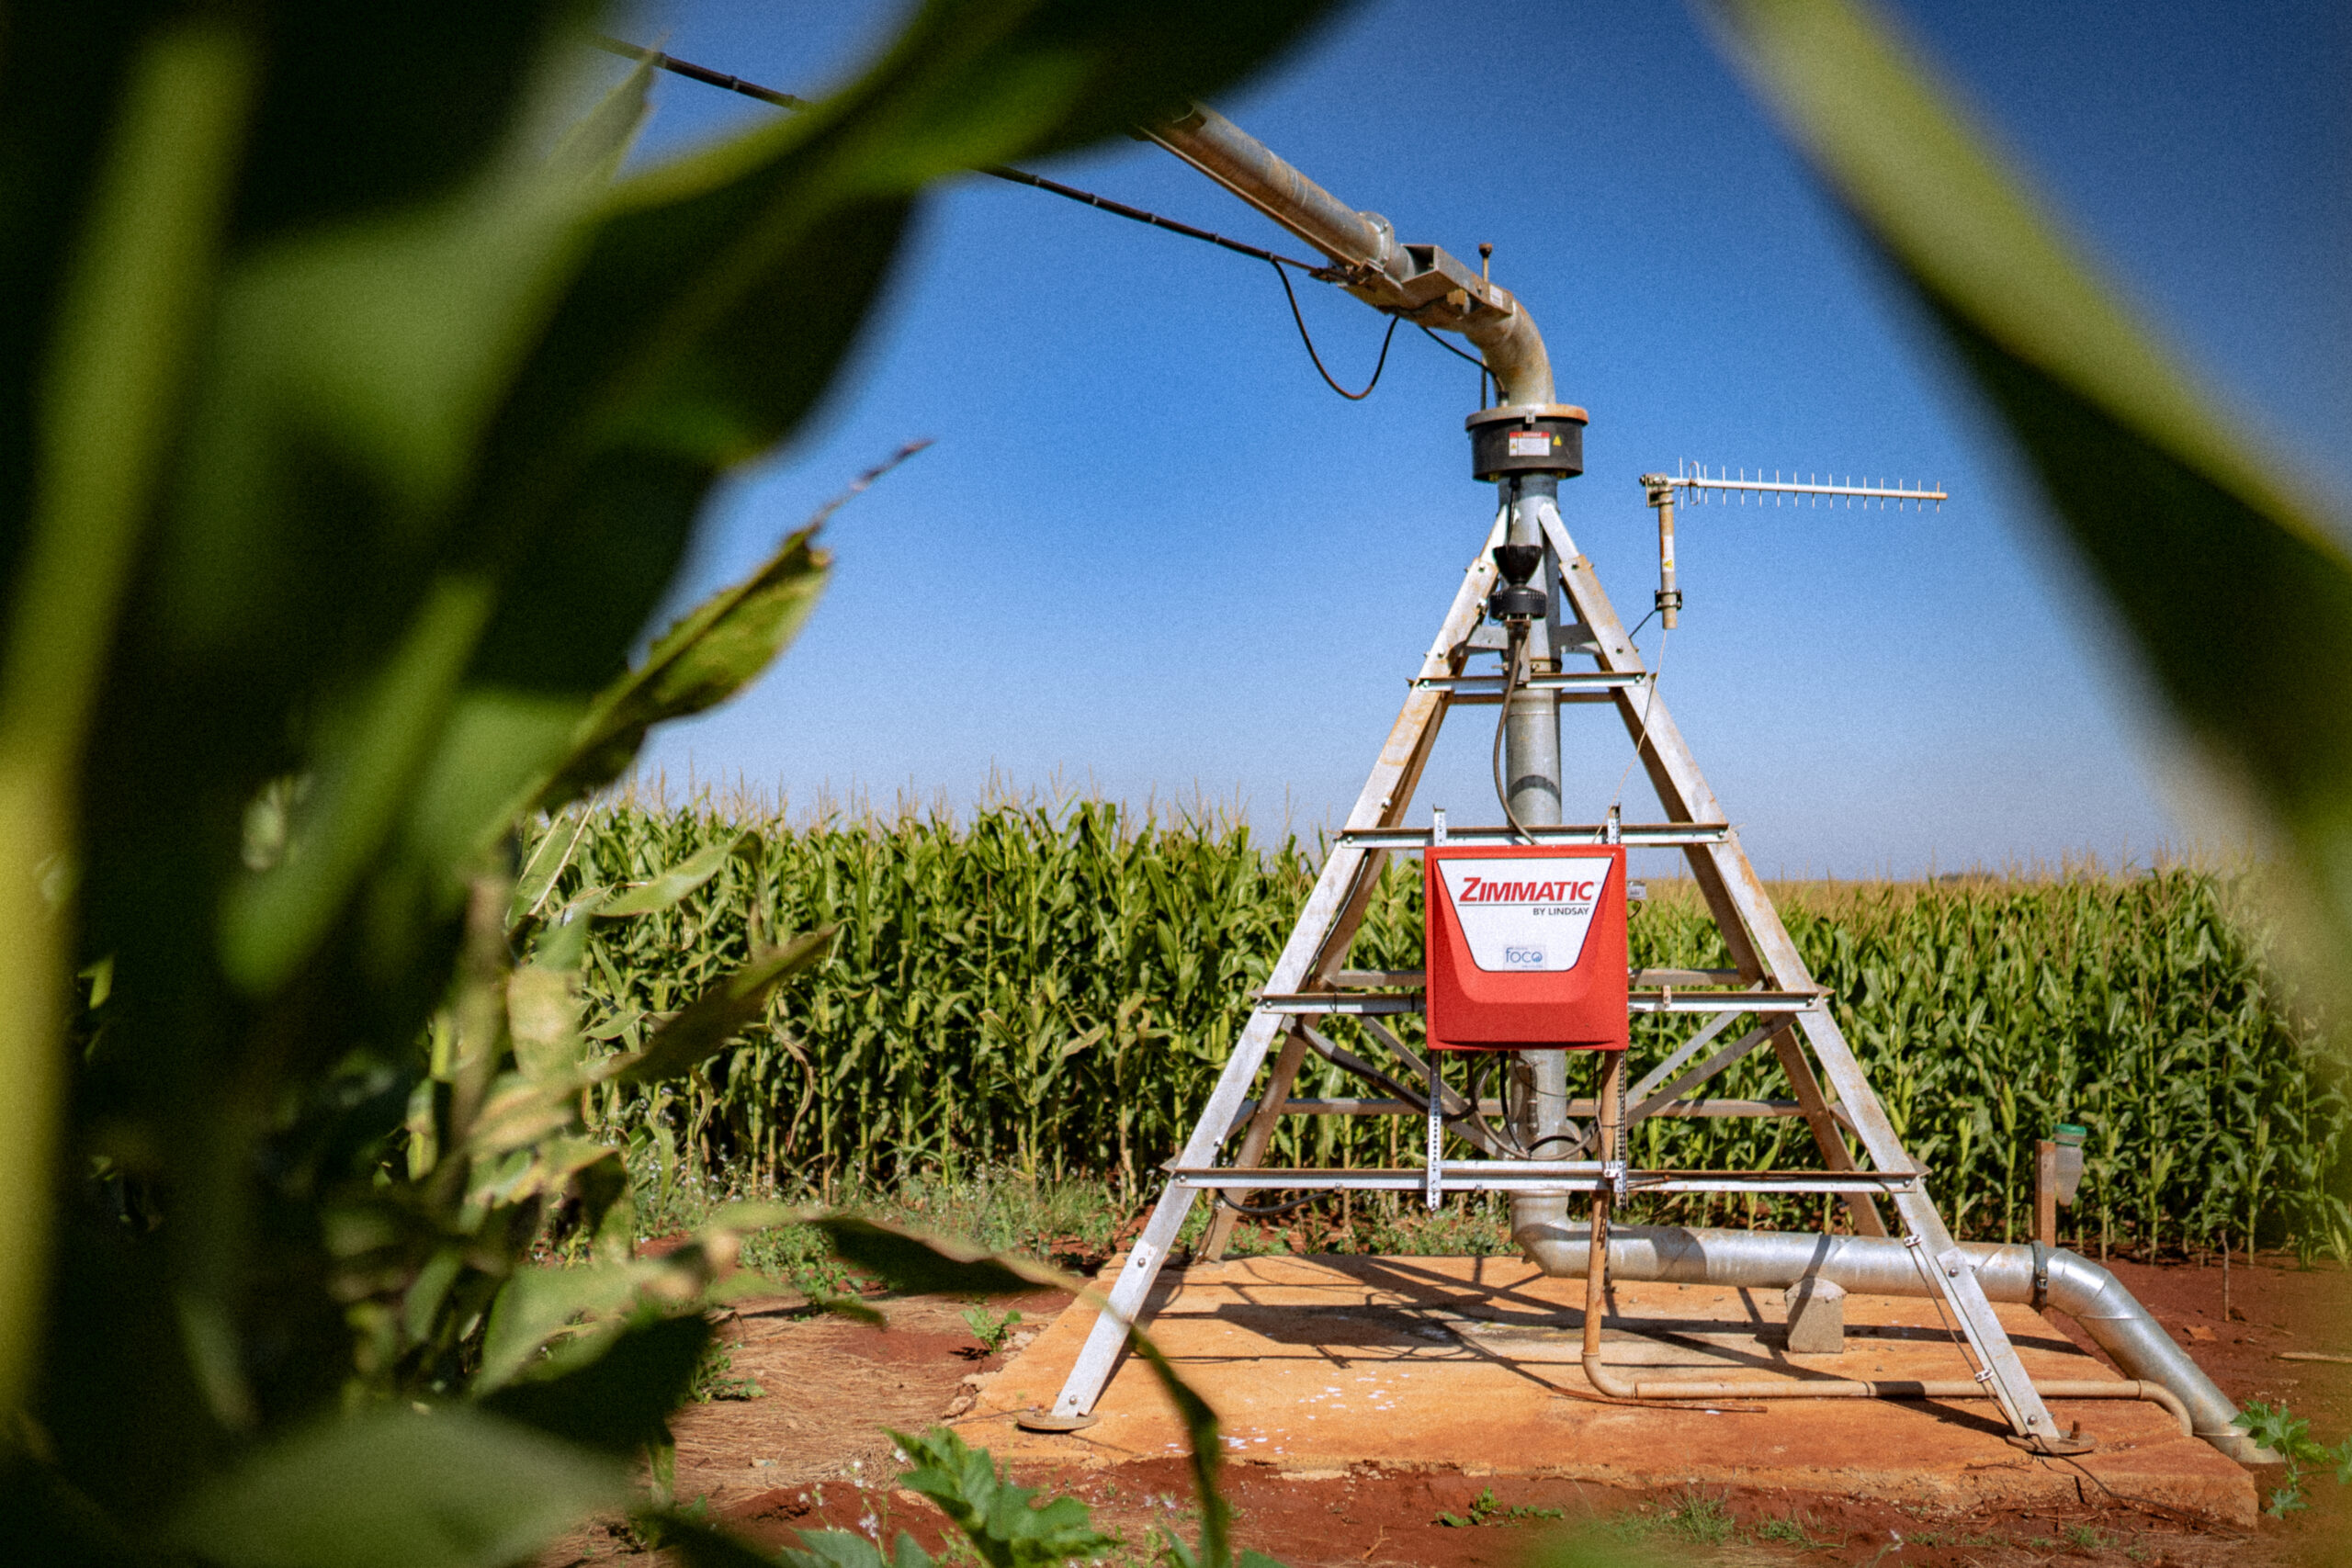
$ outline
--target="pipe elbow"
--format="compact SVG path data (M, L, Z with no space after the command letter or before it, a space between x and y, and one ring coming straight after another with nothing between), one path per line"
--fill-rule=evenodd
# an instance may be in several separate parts
M1543 338L1523 306L1515 306L1509 314L1471 321L1463 328L1465 336L1478 348L1489 370L1496 376L1502 403L1512 405L1546 405L1556 401L1553 372Z
M2108 1269L2068 1249L2052 1249L2046 1257L2048 1305L2075 1319L2129 1373L2167 1389L2188 1431L2237 1461L2247 1464L2275 1463L2279 1459L2235 1423L2235 1405L2211 1382L2164 1327Z
M2046 1256L2048 1304L2082 1322L2096 1319L2119 1320L2147 1318L2149 1314L2108 1269L2066 1248L2052 1248Z
M1598 1353L1586 1353L1580 1359L1581 1368L1592 1387L1606 1397L1616 1400L1634 1401L1641 1398L1641 1385L1633 1379L1621 1376L1608 1367Z

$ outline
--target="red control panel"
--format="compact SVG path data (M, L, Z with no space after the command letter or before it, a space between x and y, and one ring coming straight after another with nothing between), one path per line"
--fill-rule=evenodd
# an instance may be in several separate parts
M1429 1043L1435 1049L1489 1050L1542 1048L1625 1049L1629 1043L1627 917L1624 851L1622 846L1432 847L1424 852L1426 1000Z

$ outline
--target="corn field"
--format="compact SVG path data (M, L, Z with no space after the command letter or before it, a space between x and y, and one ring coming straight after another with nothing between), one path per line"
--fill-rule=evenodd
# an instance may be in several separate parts
M780 992L766 1023L683 1084L598 1090L594 1123L664 1181L685 1170L789 1191L1004 1165L1036 1177L1102 1176L1131 1201L1186 1133L1314 876L1308 846L1260 847L1243 827L1211 817L1139 821L1107 804L993 805L959 824L939 818L831 819L800 828L749 814L620 804L537 826L573 841L555 897L644 882L701 852L725 855L710 880L673 908L595 923L585 979L594 1037L633 1048L658 1018L748 957L751 943L831 923L840 932L826 962ZM1783 915L1954 1228L1973 1238L2011 1239L2030 1234L2034 1142L2062 1120L2088 1127L2086 1176L2061 1235L2083 1251L2151 1253L2247 1243L2352 1254L2343 1077L2315 1021L2296 1017L2265 971L2263 933L2230 914L2227 874L2173 867L2141 875L1839 886L1786 891ZM1635 1128L1633 1157L1650 1166L1814 1167L1819 1160L1804 1123L1791 1119L1651 1120ZM1418 1126L1392 1117L1287 1119L1271 1162L1353 1166L1417 1163ZM1671 883L1635 908L1631 933L1635 964L1713 968L1729 961L1689 885ZM1419 967L1421 907L1417 863L1391 863L1351 958L1361 967ZM1819 1224L1815 1201L1659 1201L1655 1216L1693 1223ZM1770 1052L1755 1052L1704 1092L1740 1099L1787 1096ZM1634 1072L1661 1056L1690 1022L1644 1019L1635 1030ZM1297 1093L1370 1093L1311 1055Z

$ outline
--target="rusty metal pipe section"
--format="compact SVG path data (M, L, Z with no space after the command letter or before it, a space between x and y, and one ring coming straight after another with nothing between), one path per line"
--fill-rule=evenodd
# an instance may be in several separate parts
M1596 1389L1611 1398L1651 1404L1661 1401L1724 1403L1773 1399L1865 1399L1900 1401L1994 1400L1996 1396L1987 1387L1970 1380L1826 1380L1800 1382L1746 1380L1688 1381L1664 1380L1640 1381L1615 1376L1594 1353L1583 1357L1584 1371ZM2132 1400L2157 1404L2176 1418L2184 1436L2195 1435L2191 1418L2180 1398L2160 1383L2136 1380L2037 1380L2035 1387L2045 1400Z
M1516 406L1551 405L1555 394L1547 351L1532 321L1510 292L1435 245L1400 244L1385 217L1351 208L1216 111L1195 104L1182 116L1141 132L1323 254L1334 265L1329 276L1362 300L1430 328L1458 333L1476 345L1497 381L1502 402Z
M1184 116L1162 125L1145 129L1145 135L1231 191L1341 266L1382 272L1396 271L1396 241L1386 220L1346 205L1214 109L1194 104Z
M2130 1382L2037 1382L2045 1398L2143 1398L2185 1416L2184 1429L2242 1463L2273 1462L2271 1457L2234 1421L2238 1410L2109 1271L2071 1251L2021 1245L1963 1244L1985 1293L1993 1301L2051 1306L2072 1316L2124 1372ZM1933 1293L1905 1242L1895 1238L1622 1225L1605 1232L1605 1268L1618 1279L1756 1288L1789 1287L1810 1276L1833 1281L1853 1293L1921 1298ZM1547 1275L1590 1277L1590 1253L1584 1226L1548 1222L1516 1228L1513 1238ZM1616 1398L1763 1398L1762 1390L1742 1383L1738 1394L1690 1392L1716 1385L1630 1382L1603 1368L1595 1386ZM1905 1393L1891 1382L1876 1396L1841 1389L1841 1384L1776 1385L1781 1397L1975 1398L1986 1391L1971 1382L1951 1385L1959 1392Z

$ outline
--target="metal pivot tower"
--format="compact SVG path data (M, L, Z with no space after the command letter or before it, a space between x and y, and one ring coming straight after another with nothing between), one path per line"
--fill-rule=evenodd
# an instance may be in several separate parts
M1991 1396L2020 1441L2048 1452L2070 1449L1994 1314L1970 1253L1955 1244L1910 1158L1598 580L1560 522L1557 479L1582 470L1580 449L1544 461L1538 434L1580 434L1585 413L1555 403L1550 365L1533 321L1510 295L1434 246L1399 245L1385 220L1348 208L1213 111L1201 109L1146 133L1326 254L1333 279L1382 310L1470 338L1497 380L1503 404L1471 417L1481 477L1495 477L1501 505L1409 685L1405 704L1225 1066L1053 1409L1033 1424L1064 1430L1081 1424L1102 1393L1198 1193L1348 1189L1511 1194L1514 1234L1539 1257L1538 1235L1558 1241L1572 1194L1594 1197L1592 1240L1604 1240L1610 1201L1634 1190L1838 1193L1861 1236L1886 1236L1877 1198L1891 1199L1921 1293L1939 1297L1968 1348L1974 1377L1948 1385L1779 1384L1778 1396ZM1507 1135L1485 1126L1478 1111L1378 1021L1420 1009L1419 975L1348 970L1346 957L1388 856L1443 843L1504 842L1679 847L1736 966L1736 973L1657 972L1636 976L1629 1009L1706 1021L1628 1095L1606 1068L1596 1101L1570 1102L1565 1051L1526 1051L1512 1069ZM1729 1172L1631 1170L1619 1153L1623 1125L1676 1108L1679 1097L1752 1051L1770 1046L1790 1081L1792 1101L1741 1102L1734 1113L1802 1115L1822 1155L1824 1170ZM1291 1101L1295 1075L1309 1051L1393 1086L1427 1085L1415 1100L1351 1103L1346 1110L1427 1111L1432 1155L1425 1168L1385 1170L1266 1169L1261 1161L1284 1111L1341 1109ZM1613 704L1665 807L1663 823L1561 826L1557 705L1562 700ZM1510 703L1503 723L1508 829L1408 828L1407 812L1440 728L1453 705ZM1501 553L1547 601L1540 618L1523 623L1525 679L1464 672L1472 653L1504 647L1486 614ZM1333 1013L1352 1015L1396 1056L1406 1078L1387 1077L1324 1038L1314 1021ZM1599 1293L1608 1247L1590 1246L1586 1368L1605 1393L1676 1398L1660 1387L1617 1380L1598 1364ZM1489 1158L1444 1160L1435 1140L1442 1120ZM1201 1250L1217 1257L1235 1219L1222 1207ZM1741 1038L1689 1065L1739 1018L1755 1021ZM1496 447L1532 458L1498 467L1486 454ZM1743 1384L1735 1397L1777 1396Z

